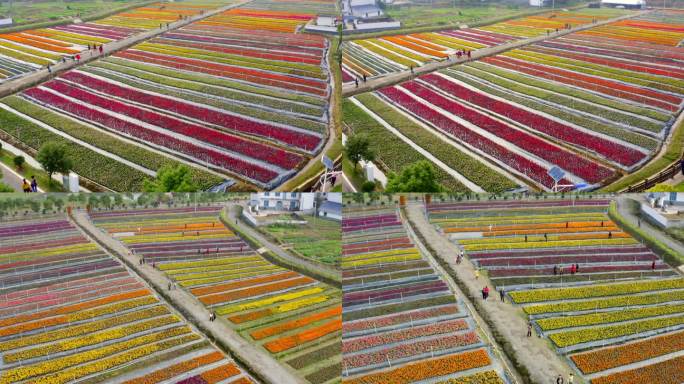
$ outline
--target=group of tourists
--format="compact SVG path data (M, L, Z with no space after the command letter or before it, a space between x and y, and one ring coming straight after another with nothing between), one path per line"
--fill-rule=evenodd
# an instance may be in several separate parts
M564 271L564 268L557 265L555 265L553 269L553 274L556 275L563 275ZM573 275L579 272L579 264L572 264L569 268L569 273Z
M29 183L26 179L22 179L22 189L24 193L38 192L38 184L36 178L35 180L35 176L31 176L31 182Z
M362 75L362 79L363 83L366 83L367 79L367 75L365 73L363 74ZM357 77L354 78L356 88L358 88L359 84L359 78Z

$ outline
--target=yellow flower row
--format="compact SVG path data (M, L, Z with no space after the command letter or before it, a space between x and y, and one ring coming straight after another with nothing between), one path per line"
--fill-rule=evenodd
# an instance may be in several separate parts
M321 296L316 296L293 301L278 306L271 311L274 313L283 313L299 309L305 307L321 303L326 301L330 299L330 297L326 295Z
M192 280L200 278L220 277L226 280L247 276L252 276L282 269L279 267L271 264L267 264L261 267L227 270L222 270L211 272L195 273L173 276L174 279L178 281L183 281Z
M684 278L676 278L678 279L649 280L610 284L596 285L585 287L551 288L509 292L515 303L526 303L573 299L591 298L622 295L633 294L642 292L657 291L671 289L684 288Z
M185 262L166 263L159 265L159 269L164 271L168 271L177 269L181 269L197 267L213 266L220 265L233 264L246 262L263 260L260 256L254 255L255 256L233 257L216 259Z
M11 383L51 373L60 371L72 366L81 364L122 352L131 348L151 343L160 340L189 333L191 332L190 328L185 326L175 328L158 332L113 344L100 348L34 364L6 370L1 377L3 382Z
M69 340L41 346L12 353L5 354L3 358L6 363L35 358L61 352L68 351L87 346L99 344L104 342L121 338L144 331L179 322L180 320L176 315L170 315L161 318L157 318L125 326L87 335Z
M197 334L189 334L178 338L167 340L147 345L130 350L125 353L103 359L84 365L67 369L55 374L50 375L39 378L33 382L37 384L61 384L69 382L75 379L96 373L105 371L114 367L122 365L145 356L149 356L156 352L166 350L181 345L187 344L200 338Z
M308 289L274 296L258 300L245 303L234 304L221 307L216 310L216 313L222 315L258 308L284 301L292 300L307 296L314 295L322 292L325 290L321 286Z
M239 274L240 271L250 271L260 269L259 267L269 266L273 266L273 265L263 260L250 262L248 265L240 265L238 266L229 264L199 268L178 269L169 271L164 271L170 276L181 275L177 278L181 279L182 276L189 275L195 275L199 274L223 271L222 273Z
M163 306L154 307L113 317L106 319L56 330L50 331L44 333L18 338L0 343L0 351L4 351L11 350L27 346L83 335L122 324L168 314L169 310Z
M187 241L193 241L203 239L225 238L227 234L227 231L219 233L213 232L210 234L204 234L200 231L198 236L195 230L187 230L184 235L169 236L151 235L134 236L121 239L124 243L131 244L162 242Z
M59 247L55 247L39 250L34 250L9 254L4 254L0 256L0 262L15 261L21 259L21 260L36 259L36 258L66 254L84 252L99 249L94 243L81 243L83 244L78 244Z
M392 256L377 258L347 262L342 262L341 265L344 268L350 268L383 263L388 263L401 262L413 260L418 260L423 257L419 254L408 254L406 255Z

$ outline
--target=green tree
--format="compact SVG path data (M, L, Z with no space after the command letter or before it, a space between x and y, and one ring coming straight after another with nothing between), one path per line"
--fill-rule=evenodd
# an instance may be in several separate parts
M24 157L19 155L20 156L15 156L13 159L13 163L17 169L21 170L25 162L25 158Z
M363 135L354 135L348 139L345 148L345 152L348 158L354 165L355 170L358 162L362 160L369 161L375 160L375 154L370 147L370 141L367 136Z
M66 146L55 143L46 143L39 149L36 159L48 174L49 182L52 182L52 175L55 173L67 174L73 166L73 162L67 152Z
M143 187L145 192L194 192L198 190L197 185L193 183L191 171L187 166L181 164L176 167L170 166L165 166L158 170L155 181L145 180Z
M441 192L442 190L441 186L437 183L435 170L432 164L428 161L422 160L404 168L399 175L393 174L389 174L386 191L391 193L404 192L420 192L424 193Z

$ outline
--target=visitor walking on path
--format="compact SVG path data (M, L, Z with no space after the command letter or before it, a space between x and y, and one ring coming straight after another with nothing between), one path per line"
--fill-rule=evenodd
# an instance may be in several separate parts
M574 375L571 373L568 378L568 379L567 383L570 384L574 384Z
M482 290L482 294L483 300L487 300L488 298L489 293L489 289L486 285Z
M564 384L564 380L562 375L560 374L559 374L556 379L556 384Z
M479 279L480 273L479 269L476 269L475 272L475 279Z
M31 192L31 188L30 185L24 177L22 184L22 188L24 193L29 193Z
M101 54L103 53L103 45L100 45L99 48L100 55Z
M654 270L655 270L656 265L656 261L654 259L651 265L651 269Z
M499 290L500 296L500 298L501 302L505 302L505 292L503 288Z
M31 182L30 187L31 185L31 191L34 192L38 192L38 188L37 179L36 181L35 176L32 175L31 178Z
M527 332L527 337L531 337L532 335L532 325L531 320L529 323L528 321Z

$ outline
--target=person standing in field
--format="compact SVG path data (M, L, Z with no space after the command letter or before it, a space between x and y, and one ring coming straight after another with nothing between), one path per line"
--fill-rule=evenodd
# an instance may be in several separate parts
M527 332L527 337L531 337L532 335L532 325L531 320L529 323L528 321Z
M31 188L29 183L28 183L26 179L23 179L22 185L22 189L24 193L29 193L31 192Z
M37 180L34 178L36 177L32 175L31 178L31 182L30 184L32 193L33 192L38 192L38 187Z

